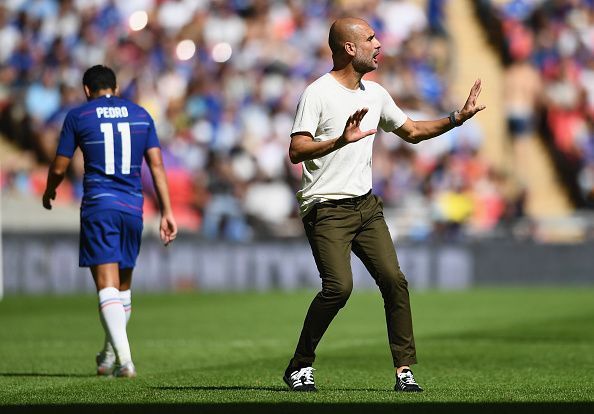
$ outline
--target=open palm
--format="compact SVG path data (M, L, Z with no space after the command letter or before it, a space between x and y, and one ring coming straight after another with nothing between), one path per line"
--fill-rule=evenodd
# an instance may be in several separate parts
M365 131L361 131L360 126L362 120L365 115L369 110L368 108L362 108L354 113L347 119L344 131L343 132L343 137L345 142L348 143L356 142L365 137L376 133L378 131L375 129Z
M487 107L484 105L477 105L477 99L482 89L481 80L477 79L472 87L469 95L460 113L461 118L462 122L473 117L476 113L485 109Z

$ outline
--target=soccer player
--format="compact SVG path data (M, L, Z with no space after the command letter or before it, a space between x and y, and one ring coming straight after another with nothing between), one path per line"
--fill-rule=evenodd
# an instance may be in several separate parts
M396 391L418 392L423 390L415 380L409 365L417 363L407 282L399 266L393 243L384 219L382 201L371 193L371 169L373 140L378 126L413 144L435 137L463 123L485 107L475 105L482 86L480 80L476 81L463 108L442 119L427 121L414 121L406 116L383 87L372 81L362 80L363 75L377 68L380 44L372 28L364 20L343 17L332 24L329 34L329 45L332 51L333 69L308 86L300 99L292 129L289 155L292 163L302 163L302 187L297 196L306 234L322 281L322 289L314 298L307 313L295 352L282 378L292 391L316 391L312 368L316 347L336 314L346 303L353 286L349 252L354 252L362 261L380 289L384 302L389 344L395 369Z
M104 348L97 356L97 374L131 378L136 376L136 370L132 361L126 328L131 312L131 288L132 274L141 244L143 200L141 182L141 166L144 157L151 172L161 211L160 236L166 246L176 238L177 226L172 212L167 183L161 152L153 121L147 111L134 103L117 97L118 89L114 72L108 67L97 65L88 69L84 74L82 84L88 102L68 112L62 128L56 156L49 168L46 189L43 196L43 205L47 210L52 208L51 202L56 196L56 189L63 179L76 148L80 146L84 160L84 193L81 205L79 266L89 267L98 292L100 317L106 336Z

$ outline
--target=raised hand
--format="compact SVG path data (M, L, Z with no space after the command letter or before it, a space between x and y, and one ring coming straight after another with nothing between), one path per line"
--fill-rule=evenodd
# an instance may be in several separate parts
M487 107L484 105L477 105L476 101L482 89L481 84L481 80L477 79L471 89L470 93L464 106L459 112L460 116L460 123L461 123L474 116L478 112L483 110Z
M373 129L365 131L360 131L360 124L362 120L365 115L369 110L368 108L362 108L354 113L347 119L346 123L345 128L341 137L345 144L355 142L365 137L376 133L378 129Z

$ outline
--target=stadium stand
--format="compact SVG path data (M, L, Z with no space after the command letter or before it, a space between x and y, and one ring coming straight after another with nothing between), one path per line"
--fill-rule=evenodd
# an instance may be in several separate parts
M371 23L383 43L380 70L368 76L386 87L399 105L415 119L443 116L459 103L450 86L455 65L445 10L446 1L326 1L300 2L251 1L93 0L65 1L40 0L35 2L13 0L0 4L0 133L3 147L1 174L3 196L39 201L48 160L53 156L64 113L84 98L79 88L83 69L100 61L114 68L119 76L121 94L149 109L158 126L173 196L174 208L181 228L206 238L245 241L259 238L299 236L302 232L294 197L300 178L300 166L289 163L287 152L290 126L299 95L310 81L331 69L326 29L333 19L344 14L361 16ZM374 191L385 199L387 215L397 237L415 240L460 239L508 234L516 219L523 216L523 194L506 191L513 177L489 161L481 150L486 135L482 126L473 120L440 138L413 147L387 134L378 134L374 155ZM75 159L68 186L59 194L61 205L73 212L81 193L81 162ZM147 192L145 206L148 219L155 213L154 196ZM580 180L587 185L591 164ZM496 7L483 1L485 7Z
M511 137L520 140L523 134L535 130L539 132L553 161L559 178L573 205L578 208L592 209L594 205L594 183L592 179L594 138L593 120L594 112L594 28L594 2L588 0L580 1L534 1L518 0L506 2L482 1L474 3L492 43L499 52L510 76L533 85L526 106L508 105L509 114L508 125Z

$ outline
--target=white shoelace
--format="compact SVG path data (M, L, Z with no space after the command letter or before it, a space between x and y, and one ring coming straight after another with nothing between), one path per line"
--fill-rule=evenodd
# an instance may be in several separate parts
M304 377L303 385L314 385L313 371L316 370L312 367L307 367L303 368L298 371L293 372L290 377L294 384L301 382L301 378Z
M415 380L411 371L408 371L405 373L398 374L399 379L408 385L418 385Z

